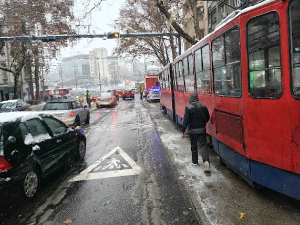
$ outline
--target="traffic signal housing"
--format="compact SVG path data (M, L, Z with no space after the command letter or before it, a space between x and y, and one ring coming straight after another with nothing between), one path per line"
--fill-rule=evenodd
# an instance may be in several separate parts
M112 33L108 33L107 39L108 37L108 39L119 38L120 36L121 35L117 32L114 32Z

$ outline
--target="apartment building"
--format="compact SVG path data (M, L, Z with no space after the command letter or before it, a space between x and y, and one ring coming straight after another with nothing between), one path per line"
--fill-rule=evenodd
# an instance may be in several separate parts
M208 1L207 3L208 23L208 33L212 32L219 23L231 13L236 10L240 10L245 8L249 6L252 6L261 2L265 0L224 0L222 1Z
M207 5L207 1L197 1L196 8L197 16L199 20L199 22L198 26L200 31L200 35L196 35L196 33L194 23L194 16L192 6L189 0L184 0L183 3L183 11L182 9L183 17L183 27L184 31L190 35L192 37L200 40L202 38L206 35L208 34L208 13L207 9L208 9ZM184 39L184 50L188 49L188 48L192 46L186 41Z

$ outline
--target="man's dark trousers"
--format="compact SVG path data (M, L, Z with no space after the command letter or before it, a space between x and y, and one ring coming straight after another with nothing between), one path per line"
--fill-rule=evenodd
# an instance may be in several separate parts
M199 163L198 162L198 149L197 144L198 142L201 149L201 153L203 162L207 161L210 162L209 159L209 150L207 147L207 142L206 133L201 133L199 134L189 134L190 136L191 144L192 158L192 162L195 164Z

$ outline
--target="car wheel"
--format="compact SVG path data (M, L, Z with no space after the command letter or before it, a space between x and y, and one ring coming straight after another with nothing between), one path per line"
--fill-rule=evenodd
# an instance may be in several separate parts
M88 113L86 119L85 124L89 124L90 122L90 113Z
M80 140L79 145L78 143L77 151L76 156L77 154L76 158L78 161L82 161L84 159L86 152L86 144L84 140Z
M27 199L31 199L35 197L39 189L40 179L40 177L38 173L35 169L31 169L26 175L22 183L22 190L24 195Z
M80 126L80 118L77 116L76 116L74 124L76 125L74 126Z

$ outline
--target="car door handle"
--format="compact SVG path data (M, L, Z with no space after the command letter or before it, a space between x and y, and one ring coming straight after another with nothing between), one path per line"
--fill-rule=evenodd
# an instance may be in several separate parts
M61 139L59 139L58 138L57 143L60 143L61 141Z

